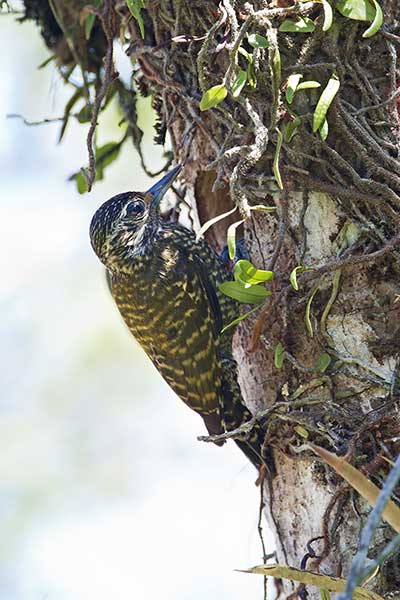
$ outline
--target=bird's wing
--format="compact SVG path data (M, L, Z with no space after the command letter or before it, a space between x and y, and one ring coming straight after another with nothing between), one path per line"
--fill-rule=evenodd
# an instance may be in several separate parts
M153 329L152 359L163 376L178 395L193 409L202 415L210 433L222 433L221 367L218 354L219 336L222 325L221 311L215 289L203 261L197 255L189 255L183 247L174 253L162 255L163 262L159 264L158 270L160 278L159 303L156 319L159 325Z
M223 432L222 413L222 371L218 353L221 324L221 313L217 296L206 268L200 258L187 252L185 248L166 246L155 255L139 277L133 273L131 278L112 276L112 294L125 321L133 334L149 356L166 381L183 401L202 416L210 433L219 433Z
M212 325L215 339L219 338L223 324L222 319L221 309L215 288L207 271L206 267L199 257L195 256L191 261L195 270L197 269L199 280L207 297L212 318Z

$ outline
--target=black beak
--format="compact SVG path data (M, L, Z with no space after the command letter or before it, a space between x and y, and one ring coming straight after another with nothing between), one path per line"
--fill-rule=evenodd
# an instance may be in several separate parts
M151 194L153 197L151 201L151 208L156 209L159 205L165 193L170 187L182 169L182 165L179 164L174 168L170 171L160 180L149 189L146 194Z

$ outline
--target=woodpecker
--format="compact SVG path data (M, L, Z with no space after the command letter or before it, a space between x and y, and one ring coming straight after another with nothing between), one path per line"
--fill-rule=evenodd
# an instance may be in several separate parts
M185 403L202 417L210 434L220 434L238 427L251 419L252 415L244 404L237 377L237 366L232 354L232 328L221 335L221 329L239 315L238 303L219 291L219 284L231 278L231 274L221 259L204 239L197 239L194 233L181 225L165 220L160 213L160 202L182 168L179 164L146 192L128 192L119 194L106 201L95 213L90 226L90 240L95 253L106 268L111 293L126 324L168 384ZM263 465L262 448L264 437L262 428L257 424L248 437L234 441L258 470Z

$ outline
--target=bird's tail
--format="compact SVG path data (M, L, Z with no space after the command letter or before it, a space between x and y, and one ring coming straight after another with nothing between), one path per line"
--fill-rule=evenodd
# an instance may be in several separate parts
M261 428L256 424L255 426L245 439L235 439L235 442L240 449L254 466L259 470L264 466L269 470L271 470L271 453L269 448L264 448L264 439L265 435Z

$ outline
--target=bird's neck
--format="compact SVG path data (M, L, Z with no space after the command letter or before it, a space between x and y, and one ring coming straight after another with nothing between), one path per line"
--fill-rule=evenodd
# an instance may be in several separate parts
M144 270L151 259L153 254L153 249L156 244L160 234L159 227L153 227L148 224L141 230L131 231L123 231L111 238L102 261L109 270L115 274L121 274L130 275L143 268Z

